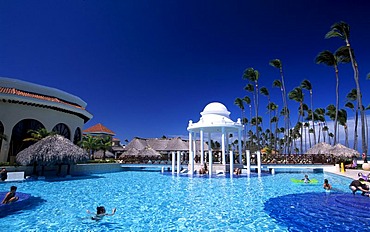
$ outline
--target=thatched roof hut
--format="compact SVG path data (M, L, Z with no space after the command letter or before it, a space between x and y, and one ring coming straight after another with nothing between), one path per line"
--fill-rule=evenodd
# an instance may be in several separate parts
M331 145L324 142L320 142L322 143L319 143L315 145L309 149L307 150L306 154L312 154L310 155L321 154L330 154L330 149L331 151L332 147Z
M68 139L60 135L53 135L45 138L32 145L18 153L16 157L17 162L23 165L27 165L32 164L36 162L43 165L68 164L80 162L85 161L89 158L88 154L81 148L74 144Z
M93 155L95 159L102 159L104 155L104 151L103 150L99 150L95 152L94 153ZM105 151L105 158L115 158L115 156L112 152L108 151Z
M350 158L354 156L358 157L359 156L359 152L353 149L347 147L343 145L338 143L333 147L330 150L330 154L332 154L339 157Z

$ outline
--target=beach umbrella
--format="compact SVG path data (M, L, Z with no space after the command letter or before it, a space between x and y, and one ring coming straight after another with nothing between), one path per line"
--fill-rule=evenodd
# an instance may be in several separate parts
M315 145L309 149L307 150L306 154L314 155L315 154L330 154L330 149L331 151L332 147L331 145L324 142L320 142L322 143L319 143Z
M354 156L359 157L359 152L353 149L347 147L343 145L338 143L333 147L330 150L330 154L333 154L335 156L347 158L350 158Z
M23 165L28 165L37 162L38 164L45 165L66 164L70 164L88 160L89 156L83 149L74 144L68 139L60 135L53 135L45 138L39 141L18 153L16 157L17 162Z

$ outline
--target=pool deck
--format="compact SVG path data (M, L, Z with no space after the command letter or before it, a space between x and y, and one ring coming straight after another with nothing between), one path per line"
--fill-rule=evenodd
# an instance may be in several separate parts
M365 175L368 175L370 172L364 170L358 169L346 169L345 172L340 172L339 168L335 169L327 169L326 171L324 167L324 171L347 177L353 179L358 179L358 173L360 172Z

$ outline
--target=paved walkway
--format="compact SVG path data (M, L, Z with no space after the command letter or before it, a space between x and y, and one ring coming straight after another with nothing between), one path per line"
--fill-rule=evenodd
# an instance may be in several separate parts
M324 171L327 172L333 173L339 175L351 178L352 179L358 179L358 173L360 172L365 175L367 176L370 172L359 169L346 169L345 172L340 172L339 167L335 166L337 167L329 168L324 168Z

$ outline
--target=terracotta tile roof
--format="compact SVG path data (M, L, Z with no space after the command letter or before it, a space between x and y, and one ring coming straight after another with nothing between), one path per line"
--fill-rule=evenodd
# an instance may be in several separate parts
M0 93L8 94L13 95L21 96L31 98L48 101L55 102L59 103L64 104L75 107L75 108L84 109L84 108L78 105L65 101L55 97L38 94L24 91L20 90L14 88L0 87Z
M112 130L111 130L99 123L83 131L85 133L102 134L116 135L115 134Z

